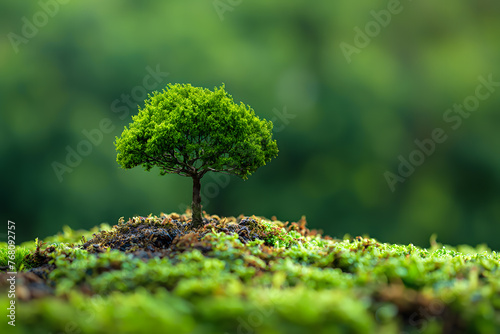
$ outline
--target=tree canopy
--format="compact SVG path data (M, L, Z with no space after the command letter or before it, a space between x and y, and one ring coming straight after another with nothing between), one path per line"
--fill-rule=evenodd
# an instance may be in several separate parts
M120 138L116 138L115 144L118 152L117 161L123 168L132 168L141 164L148 171L155 166L160 167L160 174L173 173L185 176L203 176L207 171L223 172L239 176L245 179L258 168L277 155L278 150L276 141L272 139L272 122L259 119L252 108L242 103L236 104L222 86L213 91L203 88L194 87L189 84L171 84L161 92L154 92L137 115L132 117L133 121L123 132Z
M226 91L224 85L212 91L204 88L194 87L189 84L171 84L161 92L155 92L145 101L145 105L133 119L133 123L125 128L120 138L116 138L115 144L118 152L117 161L122 167L127 169L141 165L148 171L155 166L159 167L161 175L173 173L193 178L193 224L198 227L202 222L201 214L200 179L209 171L233 174L245 179L257 169L277 155L278 150L276 141L272 139L272 122L259 119L251 107L241 103L237 105Z

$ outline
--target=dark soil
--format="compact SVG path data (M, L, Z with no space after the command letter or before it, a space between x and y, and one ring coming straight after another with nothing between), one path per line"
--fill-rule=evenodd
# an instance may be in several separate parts
M245 244L258 238L265 239L264 232L260 228L255 218L242 216L221 218L215 215L210 216L205 214L204 225L198 228L192 228L191 219L188 215L171 214L173 215L163 215L158 218L154 217L138 217L130 219L126 222L121 221L109 231L103 231L93 235L93 238L83 243L82 248L91 253L100 253L109 248L116 249L128 253L133 253L139 256L146 256L143 254L154 254L163 255L167 253L194 248L202 250L207 246L201 240L206 234L214 232L223 232L227 234L237 234L241 242ZM305 236L320 233L316 231L307 229L305 218L296 223L285 223L284 227L288 230L295 230Z
M104 231L94 234L92 239L83 241L81 248L86 250L90 253L101 253L109 249L116 249L133 255L145 260L156 257L160 258L193 249L197 249L204 253L211 251L210 243L201 240L206 234L214 232L223 232L227 234L237 234L241 242L245 244L250 241L265 237L264 232L260 229L255 217L246 217L242 215L238 217L224 217L204 215L204 225L199 228L192 228L191 219L187 214L171 214L158 217L139 217L131 218L126 222L122 220L109 231ZM37 246L35 252L27 256L27 260L35 267L26 272L19 272L16 276L16 286L18 290L18 297L22 300L29 300L54 294L53 282L48 279L49 274L56 267L48 262L53 258L48 255L56 249L52 246L43 248L44 243L40 242ZM288 230L294 230L305 236L321 233L319 231L306 229L306 222L304 218L295 223L285 223L283 227ZM8 267L0 268L0 288L8 286L6 279L10 276L1 272L8 272Z

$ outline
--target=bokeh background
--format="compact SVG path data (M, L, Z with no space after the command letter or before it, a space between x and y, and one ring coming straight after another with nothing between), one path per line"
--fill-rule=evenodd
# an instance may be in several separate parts
M491 0L401 1L402 11L370 39L370 43L347 60L340 46L343 42L355 47L356 26L363 30L374 19L370 11L386 10L388 1L228 1L67 1L63 4L49 0L0 3L0 102L1 210L4 229L0 234L4 240L8 218L16 222L18 242L54 234L65 225L75 228L89 228L103 222L116 223L119 217L182 211L191 201L191 180L177 175L159 176L158 171L120 170L113 142L144 100L144 80L152 69L161 71L158 90L168 83L185 83L212 88L223 83L236 100L251 105L259 116L274 120L280 155L245 181L233 176L229 180L208 175L204 178L204 210L221 215L256 215L294 221L305 215L310 226L335 237L369 235L383 241L428 246L430 236L436 232L439 242L456 245L485 243L499 250L500 194L500 89L492 94L454 131L443 119L444 111L474 94L481 75L500 81L500 2ZM448 137L404 183L397 183L392 192L383 174L387 171L397 174L400 155L407 158L416 147L414 141L428 139L435 128L444 129ZM86 138L82 131L98 130L102 119L110 119L112 132L103 133L101 142L91 146L93 151L58 179L53 163L66 164L67 148L76 149Z

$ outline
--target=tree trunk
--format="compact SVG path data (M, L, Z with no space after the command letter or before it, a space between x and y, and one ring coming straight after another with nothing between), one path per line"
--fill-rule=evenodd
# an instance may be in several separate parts
M193 227L197 227L202 226L203 222L202 220L201 203L201 194L200 196L201 189L201 185L200 178L194 175L193 180L193 191L192 214L192 221Z

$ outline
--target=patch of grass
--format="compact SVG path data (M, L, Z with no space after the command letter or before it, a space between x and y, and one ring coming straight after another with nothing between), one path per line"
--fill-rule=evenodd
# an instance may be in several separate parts
M58 234L54 236L48 237L42 241L48 244L55 244L64 243L73 244L82 243L82 241L87 239L92 238L93 234L95 234L104 231L110 230L112 228L108 224L104 223L95 227L88 231L86 230L73 230L68 226L63 226L63 232Z
M197 230L189 227L189 218L174 214L157 217L135 217L104 231L94 232L88 241L79 244L59 243L37 251L45 264L42 273L35 271L44 280L38 281L27 273L20 274L20 300L23 310L23 318L15 328L21 332L64 331L69 319L77 330L90 333L150 333L162 328L177 333L402 333L497 333L500 327L500 254L483 246L443 246L432 239L430 249L413 246L382 243L374 239L358 237L354 239L336 240L306 229L305 219L291 224L254 217L223 218L205 215L205 225ZM0 294L0 307L8 301ZM41 283L49 287L38 292ZM65 235L74 235L68 230Z
M15 247L15 249L9 249L7 242L0 242L0 271L20 271L25 269L29 269L33 266L26 260L26 256L28 256L33 249L31 247L21 246ZM10 268L10 264L14 264L14 268Z

